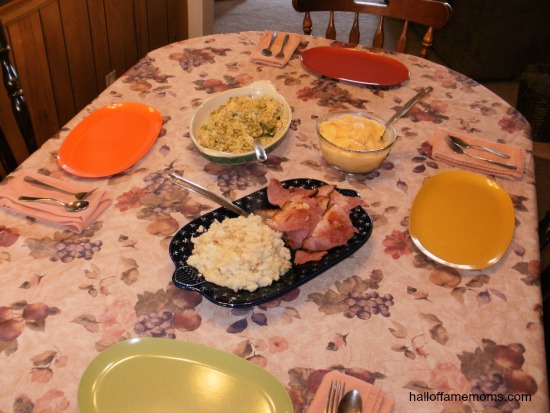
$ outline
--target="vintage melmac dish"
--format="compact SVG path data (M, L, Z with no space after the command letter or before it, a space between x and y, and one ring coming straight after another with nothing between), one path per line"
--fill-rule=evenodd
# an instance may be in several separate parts
M215 95L205 101L197 110L191 120L190 129L190 137L195 147L202 156L211 161L226 164L239 164L257 159L254 150L248 152L236 154L209 149L199 144L198 139L200 132L201 126L207 123L210 113L224 104L232 97L245 96L249 96L258 98L263 97L267 97L274 98L283 105L284 111L284 123L282 128L276 133L272 142L265 146L266 153L273 151L282 141L285 137L289 129L292 117L291 109L285 98L279 94L274 86L270 81L265 80L261 80L244 87L228 90Z
M209 413L224 411L238 411L243 404L254 412L277 413L291 413L293 409L289 395L281 383L265 369L232 354L202 345L168 339L147 337L149 338L135 338L117 343L99 354L86 369L80 382L78 392L78 409L79 413L124 412L142 412L171 413L176 411Z
M409 220L409 230L412 239L421 251L434 260L451 267L473 270L483 269L496 264L505 253L511 243L514 232L515 216L513 203L507 192L493 180L478 173L460 170L448 170L435 175L427 180L417 194L412 205Z
M210 212L188 223L177 232L172 239L169 249L169 254L176 268L173 274L172 281L176 287L198 292L206 298L218 305L236 308L243 308L258 305L282 296L318 276L351 255L366 243L372 234L373 222L371 216L359 205L350 212L350 218L357 231L353 237L344 245L330 249L321 260L308 262L300 265L293 264L291 268L275 282L268 286L259 288L252 292L244 290L234 291L205 280L195 268L187 264L187 258L192 254L193 246L191 239L201 234L203 227L207 229L214 221L236 216L236 214L223 207ZM255 210L273 208L267 198L267 188L263 188L234 202L240 207L249 213ZM323 181L299 178L288 180L282 182L285 187L317 188L327 184ZM336 189L345 196L356 197L360 195L353 189Z
M375 53L365 50L340 47L334 47L322 46L308 49L302 53L302 63L309 70L315 73L335 79L366 85L387 87L400 85L409 79L410 74L408 68L400 62L387 56L382 53Z
M67 172L80 177L93 178L112 176L129 168L145 156L156 140L162 127L162 117L159 111L154 108L144 104L135 102L123 102L109 105L99 108L84 118L67 136L60 148L57 155L59 165Z

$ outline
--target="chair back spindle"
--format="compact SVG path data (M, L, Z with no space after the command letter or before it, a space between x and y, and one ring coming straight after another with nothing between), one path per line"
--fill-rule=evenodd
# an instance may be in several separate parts
M407 46L409 23L415 23L427 27L426 32L422 38L420 56L425 58L433 42L433 30L443 28L450 19L452 12L451 6L444 1L438 0L387 0L383 2L370 2L366 0L292 0L294 9L304 13L303 26L303 32L308 35L312 34L313 24L310 12L329 11L329 20L325 36L329 39L336 39L335 12L354 12L353 23L349 33L349 42L358 44L360 40L359 18L360 14L378 15L378 23L374 34L372 46L378 48L384 48L384 32L385 16L403 21L402 29L397 40L394 49L399 52L405 52Z

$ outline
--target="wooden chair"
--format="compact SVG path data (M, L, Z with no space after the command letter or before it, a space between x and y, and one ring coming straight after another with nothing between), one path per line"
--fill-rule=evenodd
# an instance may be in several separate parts
M372 47L382 48L384 43L384 21L385 17L394 18L403 21L403 25L395 47L397 52L405 52L407 40L409 22L428 27L422 41L422 47L419 54L425 58L433 42L433 29L440 29L446 25L452 14L452 8L448 3L438 0L387 0L383 2L370 2L366 0L291 0L295 10L305 13L303 23L303 30L305 34L311 34L313 25L310 12L329 11L329 20L325 35L327 39L336 39L336 30L334 22L334 12L350 12L355 13L354 21L349 36L349 42L358 44L360 39L359 20L359 14L364 13L379 16L378 24L375 32Z
M11 108L29 154L33 153L37 148L37 144L31 119L27 104L19 80L17 72L10 60L10 48L2 23L0 19L0 63L4 85L11 102ZM0 147L2 164L6 172L10 172L17 167L17 163L11 164L15 159L3 132L0 141Z
M6 139L2 129L0 127L0 164L6 174L14 170L18 165L18 164L12 152L8 142ZM1 170L0 172L0 176L2 176Z

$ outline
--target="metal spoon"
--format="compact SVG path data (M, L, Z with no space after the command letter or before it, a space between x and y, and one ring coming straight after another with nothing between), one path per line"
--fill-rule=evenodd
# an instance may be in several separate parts
M261 162L265 162L267 159L267 154L264 147L259 139L260 138L254 138L254 147L255 153L257 160Z
M433 89L430 85L418 93L401 107L399 111L394 114L385 124L385 127L389 127L392 124L398 119L407 113L413 106L430 93Z
M79 200L66 203L66 202L61 201L54 198L46 197L38 197L20 196L19 199L21 201L53 201L58 203L64 206L67 211L72 212L77 212L86 209L89 205L88 201Z
M201 186L192 182L173 172L167 175L167 179L171 181L172 183L190 190L195 193L200 195L242 216L248 217L249 213L236 205L232 203L228 200Z
M263 48L261 51L262 54L266 56L270 56L272 55L271 48L278 34L277 32L274 32L271 39L269 44L267 48Z
M337 413L362 413L362 408L363 404L362 399L360 394L357 390L353 389L346 393L340 402L338 406Z
M449 134L449 138L457 145L463 148L464 149L475 148L487 151L496 155L503 158L508 159L511 157L507 155L498 151L481 145L473 144L469 144L467 143L463 140L457 137L450 135Z
M94 188L93 190L86 192L80 192L74 193L54 186L43 182L29 176L25 176L24 181L41 186L50 188L66 194L73 195L76 199L80 200L85 198L96 189Z
M495 165L497 165L508 169L515 170L518 168L514 165L507 164L495 161L485 158L470 154L463 149L451 140L449 136L447 136L446 141L450 148L455 152L459 154L463 154L473 158L485 161Z

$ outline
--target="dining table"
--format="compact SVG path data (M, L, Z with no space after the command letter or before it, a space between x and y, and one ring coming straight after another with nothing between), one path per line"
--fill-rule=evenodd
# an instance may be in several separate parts
M126 341L151 337L216 349L263 368L285 388L295 413L322 413L311 407L324 376L335 371L371 384L392 400L393 412L547 412L549 403L540 284L540 262L533 151L529 123L516 109L479 83L443 65L413 55L296 34L299 41L288 62L281 67L261 64L250 58L265 33L248 31L188 38L151 51L99 95L1 182L0 191L21 174L54 179L103 193L104 209L77 231L0 207L0 412L57 413L78 411L77 396L85 370L106 350ZM181 288L172 281L178 260L173 257L173 238L183 227L220 207L216 203L172 183L167 175L173 172L234 202L266 187L271 180L305 182L314 180L355 192L364 202L363 208L370 220L366 243L283 295L243 306L221 305L198 291ZM465 169L432 156L434 138L442 130L518 148L524 156L521 175L512 178L474 171L504 190L513 204L513 236L498 259L483 268L459 268L436 261L414 243L408 226L412 206L423 185L437 175ZM204 158L190 139L190 123L197 110L209 97L262 80L270 81L291 107L292 117L287 135L265 162L221 163ZM159 128L150 147L122 171L108 172L109 156L89 144L90 161L107 176L84 176L62 167L57 157L67 137L93 113L111 105L135 103L149 106L162 116ZM363 110L382 120L388 119L412 96L429 85L433 91L393 125L399 138L380 168L365 174L347 174L328 165L320 151L315 121L332 110ZM407 68L406 77L393 85L366 84L328 76L306 67L300 56L316 47L362 50L396 61ZM132 129L121 138L119 156L124 156L139 128ZM497 398L475 398L480 394L494 394ZM25 195L34 195L32 185Z

